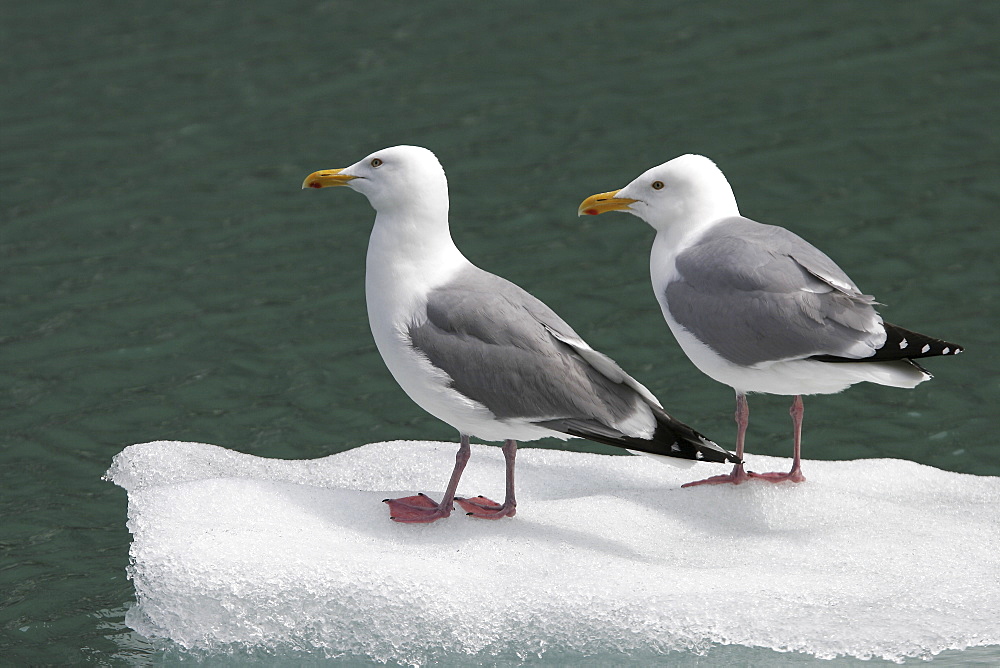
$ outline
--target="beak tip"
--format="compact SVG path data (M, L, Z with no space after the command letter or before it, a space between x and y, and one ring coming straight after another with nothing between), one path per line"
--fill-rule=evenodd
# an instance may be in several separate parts
M302 183L302 189L310 188L319 189L329 187L348 185L348 182L358 177L345 173L343 169L330 169L317 171L307 175Z

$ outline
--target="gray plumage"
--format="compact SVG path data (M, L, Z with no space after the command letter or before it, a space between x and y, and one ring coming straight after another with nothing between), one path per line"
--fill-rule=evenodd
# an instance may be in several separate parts
M651 225L657 232L650 257L651 280L664 318L686 355L704 373L736 390L736 457L742 458L749 419L748 392L794 395L790 413L793 425L793 463L788 473L747 473L739 463L729 475L715 476L686 485L741 483L756 476L773 482L804 482L801 466L802 395L839 392L860 381L910 389L931 377L913 358L961 353L962 347L886 324L875 310L875 299L861 291L829 257L787 229L759 224L740 215L735 196L723 173L706 157L688 153L651 168L620 190L592 195L582 202L577 212L595 215L609 211L628 211Z
M763 362L831 355L860 358L870 355L886 340L872 296L862 294L848 276L826 255L785 228L761 224L742 217L732 217L713 226L701 239L676 257L678 277L666 286L666 297L671 315L678 323L728 361L741 366L752 366ZM867 354L858 354L859 347Z
M564 417L585 422L595 421L605 428L627 418L645 400L634 389L610 378L586 360L577 350L559 338L583 342L572 328L543 303L507 280L469 265L451 281L428 294L427 321L408 328L412 345L434 365L449 375L454 389L486 407L499 419L517 418L540 422Z

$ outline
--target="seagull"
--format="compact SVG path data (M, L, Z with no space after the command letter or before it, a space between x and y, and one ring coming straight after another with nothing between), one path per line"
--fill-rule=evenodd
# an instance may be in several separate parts
M639 217L657 231L650 254L650 270L653 289L669 328L689 359L706 375L736 390L737 454L738 462L731 473L683 485L740 483L753 476L774 482L804 482L800 462L803 395L835 393L862 381L909 389L933 377L914 360L926 357L962 353L963 347L885 323L876 310L874 297L862 293L846 273L825 254L786 228L758 223L740 215L732 188L721 170L706 156L687 154L650 169L620 190L593 195L582 202L577 214L597 215L609 211L624 211ZM745 473L742 461L749 411L746 395L751 392L795 396L789 411L793 421L793 465L788 473Z
M695 461L736 462L736 457L668 414L648 389L623 371L612 359L593 349L545 304L507 280L474 266L459 250L450 236L448 187L444 169L430 149L412 146L397 146L375 152L347 168L317 171L305 178L302 188L345 186L366 196L376 213L366 258L366 297L370 325L376 345L391 374L408 396L427 412L457 429L461 438L456 463L444 495L438 503L424 494L386 500L393 521L422 524L449 516L456 501L471 516L490 520L515 515L514 467L517 442L549 437L580 437L689 464ZM463 498L454 496L469 456L471 436L488 441L502 441L506 467L506 496L502 505L485 497Z

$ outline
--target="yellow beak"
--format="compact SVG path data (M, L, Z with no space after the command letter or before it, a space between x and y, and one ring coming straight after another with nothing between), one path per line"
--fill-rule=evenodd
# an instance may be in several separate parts
M332 169L330 170L322 170L314 172L305 178L302 185L302 189L309 188L320 188L346 185L349 181L358 177L341 173L343 169Z
M610 211L627 210L631 204L638 200L633 199L616 197L619 190L591 195L581 203L578 209L578 215L598 215Z

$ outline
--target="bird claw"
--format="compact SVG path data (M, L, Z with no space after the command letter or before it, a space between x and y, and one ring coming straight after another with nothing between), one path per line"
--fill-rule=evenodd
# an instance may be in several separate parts
M729 474L714 476L702 480L686 483L680 486L683 488L704 485L729 484L738 485L748 480L756 474L746 473L741 463L734 466L733 471Z
M499 504L481 495L470 499L456 497L455 500L466 512L468 516L484 519L499 519L505 517L513 517L516 513L516 503L511 503Z
M760 479L774 483L778 483L788 481L798 483L806 481L799 468L794 468L787 473L777 472L764 473L746 472L741 464L737 464L730 474L714 476L701 480L682 484L682 489L701 485L732 484L738 485L751 479Z
M390 520L402 523L429 523L439 519L449 517L452 507L445 508L423 493L419 493L415 495L396 499L386 499L382 501L390 506Z
M798 483L804 482L806 479L802 474L800 470L794 469L786 473L779 472L759 473L750 472L749 477L758 478L774 483L778 483L788 481Z

